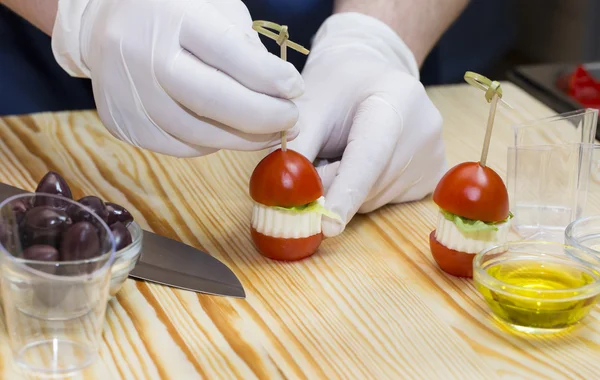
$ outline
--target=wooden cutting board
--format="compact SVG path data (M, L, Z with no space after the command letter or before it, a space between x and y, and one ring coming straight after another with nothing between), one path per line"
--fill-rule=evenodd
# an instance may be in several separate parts
M600 371L600 327L598 310L594 310L584 326L564 337L551 339L517 337L499 329L471 281L447 276L436 267L428 248L428 234L435 226L436 208L430 198L409 204L388 206L370 214L355 217L342 236L326 240L317 255L298 263L278 263L261 257L253 247L249 234L251 204L246 192L250 173L264 152L246 153L223 151L205 158L179 159L146 152L117 141L106 132L95 112L72 112L0 118L0 181L32 191L43 174L52 169L62 174L72 186L76 198L90 193L126 206L144 228L206 250L232 268L243 283L247 294L246 300L213 297L130 280L108 307L100 360L83 374L88 379L392 379L498 379L502 378L595 379ZM449 164L478 159L489 109L482 92L466 85L431 87L427 91L445 119L444 134ZM553 112L511 84L504 84L504 97L522 110L520 115L500 109L494 131L488 164L505 176L508 144L512 143L512 125L524 118L539 118ZM5 334L0 337L0 375L6 379L17 379Z

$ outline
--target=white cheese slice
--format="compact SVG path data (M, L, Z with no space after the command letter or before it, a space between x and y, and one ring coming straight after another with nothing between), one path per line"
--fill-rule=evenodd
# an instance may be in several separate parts
M476 254L483 250L495 245L504 243L507 239L510 228L510 219L497 225L498 230L470 232L466 233L459 230L455 223L445 218L440 210L438 217L436 232L435 234L436 240L448 248L461 252Z
M255 203L253 207L252 218L252 227L258 232L268 236L280 238L305 238L317 234L321 232L321 224L322 214L315 212L295 212L266 206L261 204ZM322 206L324 203L324 196L317 200Z

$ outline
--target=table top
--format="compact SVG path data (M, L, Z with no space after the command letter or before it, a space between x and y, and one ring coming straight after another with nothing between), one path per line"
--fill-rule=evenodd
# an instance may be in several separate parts
M293 263L274 262L260 256L254 248L249 233L251 203L247 194L249 174L265 152L244 153L225 151L197 159L178 159L136 149L109 136L94 111L29 115L0 119L0 181L31 191L48 169L61 173L72 187L75 197L93 194L128 207L142 227L203 249L224 262L237 274L246 289L246 300L202 295L129 279L115 299L109 302L100 360L83 374L82 378L206 379L390 379L413 378L433 379L566 378L596 378L600 369L600 327L597 309L588 318L589 323L561 338L525 338L507 333L498 327L470 280L454 278L439 271L429 252L428 235L436 223L436 207L429 197L422 201L385 207L366 215L357 215L341 236L324 241L318 253L306 260ZM489 108L481 91L465 85L430 87L428 93L445 118L444 135L450 165L479 158ZM506 149L513 135L511 126L525 116L499 110L487 163L504 177L506 169ZM552 111L513 85L505 83L504 96L519 107L528 119L551 115ZM5 336L0 336L0 377L17 379Z

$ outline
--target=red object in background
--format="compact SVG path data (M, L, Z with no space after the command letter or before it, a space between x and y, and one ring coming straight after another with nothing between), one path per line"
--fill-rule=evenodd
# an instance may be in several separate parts
M583 65L579 65L570 77L568 89L569 94L585 107L600 109L600 82L590 75Z

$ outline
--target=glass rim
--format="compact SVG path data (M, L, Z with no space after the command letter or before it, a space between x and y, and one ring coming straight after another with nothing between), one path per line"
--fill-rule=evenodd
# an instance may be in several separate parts
M481 262L485 255L500 248L508 248L512 246L528 246L543 245L548 246L568 248L572 248L585 252L585 250L570 245L547 241L539 241L531 240L529 241L514 241L492 246L485 249L476 254L473 260L473 272L482 278L479 282L486 284L494 284L493 290L504 294L530 300L542 299L542 298L531 296L531 297L507 292L503 289L522 290L531 290L525 287L507 283L492 276L483 268ZM575 265L585 268L587 272L591 274L595 280L593 283L578 287L560 290L543 290L537 291L541 294L558 294L576 291L581 293L571 297L567 297L554 300L544 299L544 302L564 302L586 297L591 293L600 293L600 274L594 273L592 267L581 262L575 257L567 255L569 261L576 260ZM548 253L548 255L557 256L553 253ZM497 285L502 287L501 289Z
M568 142L564 143L558 143L560 144L552 143L543 144L527 145L518 145L520 146L511 145L507 146L507 150L543 150L558 149L564 147L582 147L590 149L596 149L600 148L600 143Z
M600 255L600 251L587 247L581 244L577 240L573 235L573 230L579 225L583 223L587 222L591 220L600 219L600 215L591 215L589 216L580 218L573 221L567 225L564 232L565 238L571 240L569 245L586 252L596 252ZM599 268L600 266L600 258L599 260Z
M599 110L594 108L582 108L575 110L569 111L562 113L551 115L540 118L525 120L516 124L513 124L513 128L518 129L529 126L532 126L544 123L552 122L560 120L567 120L572 118L578 116L589 114L594 114L598 115Z
M22 265L29 271L35 271L37 275L64 278L76 278L82 276L89 277L95 274L109 269L115 259L116 253L116 245L110 229L107 224L88 207L72 199L58 195L46 193L27 193L23 194L18 194L7 198L0 203L0 211L8 204L16 199L40 196L57 199L81 207L90 212L93 218L95 218L105 230L109 239L110 246L108 252L90 259L73 260L65 261L48 261L32 260L16 257L6 250L3 243L0 243L0 254L6 257L11 261L17 264L34 264L39 266L56 267L61 267L90 264L98 262L108 257L102 267L98 268L91 273L74 276L59 276L43 272L35 269L27 265Z

